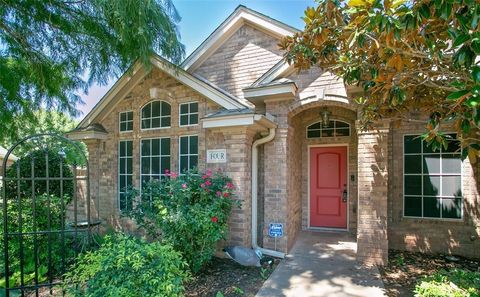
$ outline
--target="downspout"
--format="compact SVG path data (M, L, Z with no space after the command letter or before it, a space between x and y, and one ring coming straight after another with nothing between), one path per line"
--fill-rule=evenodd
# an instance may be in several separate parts
M258 196L258 146L266 143L272 140L275 136L275 128L269 128L269 134L265 137L261 138L255 141L252 146L252 162L251 166L252 170L251 177L252 187L251 185L252 191L251 195L252 199L252 205L251 203L252 211L251 215L252 217L252 247L255 249L259 249L263 254L275 257L281 258L285 258L285 253L273 250L265 249L258 246L257 241L257 228Z

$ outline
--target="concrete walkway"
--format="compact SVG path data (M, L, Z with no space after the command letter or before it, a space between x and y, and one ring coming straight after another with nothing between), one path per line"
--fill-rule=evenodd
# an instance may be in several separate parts
M305 232L300 233L290 254L279 265L256 295L258 297L292 297L355 296L366 296L371 297L384 296L384 288L377 269L361 267L356 261L356 239L347 233L325 232Z

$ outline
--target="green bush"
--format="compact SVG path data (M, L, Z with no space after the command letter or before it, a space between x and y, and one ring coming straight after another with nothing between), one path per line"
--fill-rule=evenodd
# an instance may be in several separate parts
M230 178L219 172L214 173L208 171L203 174L197 174L193 172L188 172L180 176L174 173L166 173L171 177L160 182L153 182L144 186L140 201L129 215L135 219L139 226L145 228L152 238L162 240L172 245L176 250L180 251L193 273L197 273L213 256L216 250L216 243L221 239L226 239L228 227L228 220L233 204L240 204L233 198L234 187Z
M98 250L80 255L75 263L65 275L66 291L68 296L84 296L88 297L101 296L162 296L166 297L183 296L184 289L183 284L189 277L186 264L182 259L180 253L176 252L172 246L156 242L150 243L130 236L117 234L118 235L107 235L104 242Z
M456 269L449 272L442 270L430 276L426 277L415 286L415 296L422 297L436 297L441 296L464 297L476 297L480 296L480 272L474 272Z

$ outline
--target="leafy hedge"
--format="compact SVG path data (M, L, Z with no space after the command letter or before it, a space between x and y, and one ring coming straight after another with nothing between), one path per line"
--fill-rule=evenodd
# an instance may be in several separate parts
M449 272L442 270L430 276L426 277L417 284L415 288L415 296L422 297L436 297L441 296L464 297L476 297L480 296L480 272L473 272L465 270L456 269Z
M216 243L222 239L226 239L228 228L228 220L232 208L235 204L239 206L239 202L233 199L234 186L230 178L219 172L208 171L202 174L198 174L194 172L189 172L179 176L174 173L167 172L169 178L159 182L154 182L144 185L140 201L129 215L136 220L140 227L144 228L153 239L161 240L173 246L175 250L179 251L187 262L192 272L197 273L212 257L216 250Z
M184 289L183 284L189 277L186 264L182 259L180 254L170 245L157 242L152 243L127 235L116 234L106 236L103 244L98 250L80 255L76 263L65 275L66 288L67 296L104 297L127 296L159 296L170 297L183 296Z

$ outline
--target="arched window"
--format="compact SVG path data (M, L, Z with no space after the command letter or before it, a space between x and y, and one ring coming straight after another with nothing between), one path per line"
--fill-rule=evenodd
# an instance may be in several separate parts
M307 138L316 138L346 136L350 136L350 125L346 122L335 120L330 120L328 126L324 126L322 122L320 121L312 124L307 127Z
M153 101L147 104L142 108L141 113L141 128L142 130L146 129L150 129L167 128L171 126L171 106L167 102L158 100L159 101Z

